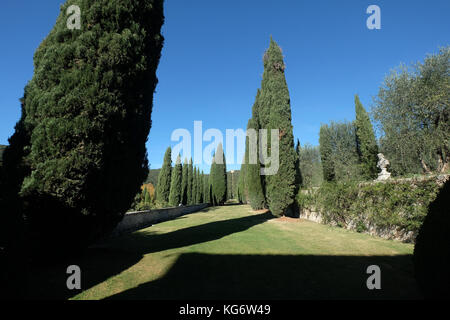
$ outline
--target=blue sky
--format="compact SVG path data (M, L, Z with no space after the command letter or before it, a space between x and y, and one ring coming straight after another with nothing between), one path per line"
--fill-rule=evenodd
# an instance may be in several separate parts
M444 0L410 1L316 0L301 1L277 0L196 1L166 0L163 34L166 39L158 72L159 83L154 97L153 124L147 144L151 168L160 168L165 149L176 144L170 140L173 129L184 128L193 131L194 121L203 120L203 129L216 128L225 133L226 129L246 128L257 89L260 85L263 71L262 57L272 35L282 49L285 57L287 82L290 91L294 136L303 143L318 144L319 125L332 120L354 120L354 94L358 93L365 107L369 110L385 75L402 62L412 63L423 59L427 53L437 52L439 47L449 45L450 23L450 1ZM0 37L2 45L0 52L0 144L6 144L20 115L19 99L23 94L23 88L33 75L33 53L54 25L62 0L33 1L29 0L3 0L0 15ZM373 3L381 8L381 30L368 30L366 8ZM204 170L209 171L208 165L201 165ZM237 169L240 165L232 165L230 169Z

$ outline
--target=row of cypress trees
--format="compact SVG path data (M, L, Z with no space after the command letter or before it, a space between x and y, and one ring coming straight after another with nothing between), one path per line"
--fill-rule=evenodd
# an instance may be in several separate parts
M158 177L158 181L156 189L156 200L157 206L164 207L168 206L189 205L204 203L211 203L207 187L208 183L207 176L198 168L193 166L192 159L188 162L186 158L183 165L180 156L178 154L174 167L172 167L172 151L170 147L166 150L162 167Z
M279 145L279 169L274 175L261 175L261 170L265 166L259 161L255 164L250 164L249 153L250 146L248 136L246 142L246 150L240 173L238 187L238 197L240 202L248 202L255 211L266 207L276 216L289 215L292 211L296 189L296 184L299 180L298 163L298 156L294 148L293 129L291 115L290 98L285 76L285 66L282 51L275 41L271 38L269 47L263 57L264 71L260 89L258 89L252 111L252 117L248 122L247 129L254 129L258 131L262 129L267 129L267 152L271 155L271 138L270 134L272 129L279 129L278 139ZM260 135L257 139L257 150L260 150Z
M378 146L376 140L372 124L368 114L359 99L358 95L355 95L355 106L356 120L351 124L354 128L354 137L352 132L352 137L356 142L355 150L351 151L357 154L359 168L359 177L363 179L370 180L377 177ZM334 147L334 140L332 128L325 124L320 127L319 141L324 180L327 181L337 181L336 167L338 164L336 163Z

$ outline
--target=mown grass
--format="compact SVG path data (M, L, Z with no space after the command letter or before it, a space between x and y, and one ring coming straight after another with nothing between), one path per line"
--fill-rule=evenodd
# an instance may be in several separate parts
M413 245L391 241L303 220L273 219L270 214L252 212L248 205L230 205L207 209L93 246L82 257L65 263L78 264L82 271L82 290L74 292L65 289L65 265L39 268L30 283L29 298L113 299L344 299L348 298L377 299L401 299L420 298L413 275L412 260ZM366 285L368 265L380 265L382 290L368 290Z

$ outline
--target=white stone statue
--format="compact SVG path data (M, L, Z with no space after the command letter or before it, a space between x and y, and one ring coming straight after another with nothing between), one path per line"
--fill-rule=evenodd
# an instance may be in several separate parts
M390 164L388 160L386 159L382 153L378 153L378 157L379 159L377 165L378 168L382 170L381 171L378 175L378 178L374 181L383 181L389 179L391 175L392 174L388 172L386 168Z

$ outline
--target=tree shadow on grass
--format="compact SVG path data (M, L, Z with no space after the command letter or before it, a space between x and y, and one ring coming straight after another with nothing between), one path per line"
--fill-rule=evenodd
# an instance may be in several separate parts
M166 275L159 279L112 296L107 299L163 299L184 300L259 299L279 300L304 299L418 299L422 298L418 291L412 272L411 255L391 256L325 256L303 255L217 255L194 253L187 253L180 256ZM370 265L378 265L381 269L381 290L369 290L365 284L370 275L365 272Z
M29 267L28 274L28 287L25 295L25 299L67 299L104 281L122 272L140 261L145 254L183 247L204 242L216 240L231 234L244 231L251 227L264 222L273 217L269 214L259 214L233 219L212 222L186 228L163 234L156 234L149 232L138 232L106 241L87 249L82 255L51 265L41 265L35 264ZM77 265L81 268L82 290L67 290L66 281L69 276L66 272L68 265Z

